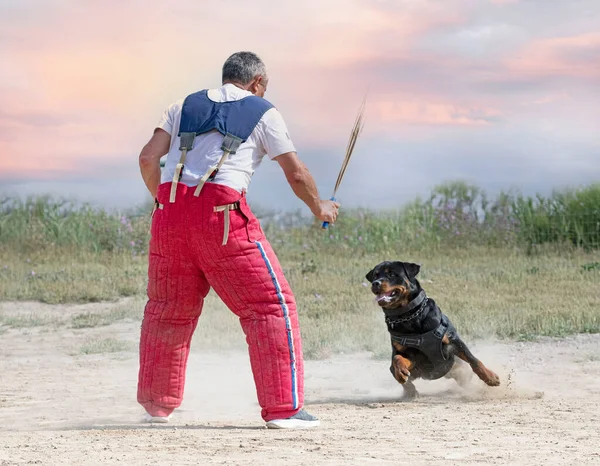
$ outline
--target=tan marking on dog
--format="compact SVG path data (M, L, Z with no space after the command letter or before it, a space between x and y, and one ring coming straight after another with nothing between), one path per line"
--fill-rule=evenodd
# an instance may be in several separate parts
M406 347L402 345L395 341L393 342L392 343L393 347L399 352L405 351Z
M399 383L404 384L408 379L410 375L410 371L414 368L414 363L408 359L399 354L394 356L393 360L394 376Z
M408 288L402 285L397 285L391 286L388 281L383 281L381 284L381 291L384 293L388 293L393 291L397 291L399 295L394 302L394 305L400 304L403 305L407 305L409 301L409 293Z
M497 374L487 368L482 362L478 360L473 364L470 363L463 352L458 353L459 358L470 364L473 371L480 379L490 386L496 386L500 385L500 380Z

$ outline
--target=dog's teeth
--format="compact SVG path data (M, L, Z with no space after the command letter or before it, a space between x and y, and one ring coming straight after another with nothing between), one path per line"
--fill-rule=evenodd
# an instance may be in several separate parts
M385 301L386 302L390 302L392 298L391 297L386 295L387 296L381 296L376 298L377 302Z

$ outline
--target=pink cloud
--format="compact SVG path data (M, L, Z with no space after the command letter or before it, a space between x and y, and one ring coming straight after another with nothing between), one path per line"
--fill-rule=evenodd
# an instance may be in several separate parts
M567 37L551 38L534 40L523 49L518 56L508 60L507 67L512 72L539 75L557 75L590 78L600 78L600 32Z
M476 96L439 90L439 70L460 82L490 76L504 82L531 75L542 76L599 77L598 61L580 57L599 51L600 33L553 39L534 39L516 58L486 62L423 49L420 41L443 29L458 29L469 22L473 4L457 0L444 1L374 2L367 0L310 0L294 3L257 0L250 8L231 0L235 15L227 8L208 8L200 2L184 1L171 5L150 2L142 10L133 2L121 2L117 10L106 2L66 2L41 14L27 14L12 22L9 18L0 19L3 35L0 51L7 59L10 71L0 83L0 96L4 107L0 117L0 169L22 177L29 173L78 172L87 161L101 157L134 165L138 153L166 105L195 90L219 84L222 61L234 50L248 49L257 51L264 58L272 78L268 96L282 111L298 148L344 146L366 87L371 85L365 133L385 137L416 125L482 128L522 104L523 98L506 99L504 95ZM555 97L533 96L529 100L550 105ZM233 25L225 34L223 24ZM501 5L511 0L494 0Z
M490 119L499 117L501 113L498 109L475 106L462 105L450 102L415 99L408 96L393 96L374 103L375 110L374 112L378 122L391 126L400 124L405 125L426 125L477 126L490 124Z

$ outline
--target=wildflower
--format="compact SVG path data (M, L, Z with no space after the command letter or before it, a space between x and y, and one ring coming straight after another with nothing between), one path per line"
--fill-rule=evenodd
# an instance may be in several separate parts
M359 236L358 239L359 242L362 242L363 241L363 237L361 236Z
M348 240L348 236L346 234L344 237L344 240Z
M120 223L124 225L127 224L127 218L124 216L122 216L120 220Z
M28 258L27 260L26 258L26 262L29 263L32 261Z
M35 271L32 270L31 272L31 276L35 276L36 275Z
M332 240L335 238L333 237L335 236L331 235L328 237Z
M131 241L130 243L131 247L134 247L135 245L135 241Z
M320 294L316 293L314 295L316 299L321 300L322 298Z
M368 283L364 282L362 282L362 286L364 287L368 287L370 285Z

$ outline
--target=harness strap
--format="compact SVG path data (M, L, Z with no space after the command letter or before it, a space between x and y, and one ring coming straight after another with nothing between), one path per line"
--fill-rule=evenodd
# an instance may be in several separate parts
M217 165L211 166L207 171L201 178L194 192L194 197L198 197L204 185L209 178L214 177L227 158L230 152L224 151Z
M423 342L423 338L418 335L414 336L402 335L396 335L390 334L391 340L398 343L403 346L420 347Z
M226 132L221 148L223 153L217 165L211 166L205 174L201 178L194 192L194 196L198 197L204 185L208 179L214 178L219 170L230 154L235 154L239 148L243 141L243 139Z
M181 179L185 161L186 160L187 152L193 148L193 144L196 136L196 132L182 132L180 135L180 144L181 156L179 162L176 166L173 178L172 183L170 194L170 203L174 203L176 195L177 185Z
M448 318L444 315L442 315L440 322L436 328L430 331L420 335L404 334L394 334L390 332L391 340L399 343L404 346L419 347L426 343L426 340L432 336L441 341L448 330L449 324Z
M224 205L214 207L214 212L224 212L224 231L222 243L222 246L225 246L227 244L230 226L230 211L235 210L239 208L239 202L230 204Z
M446 315L444 314L443 313L441 318L440 323L437 328L433 331L433 333L437 338L441 340L443 338L447 331L449 327L449 321Z

